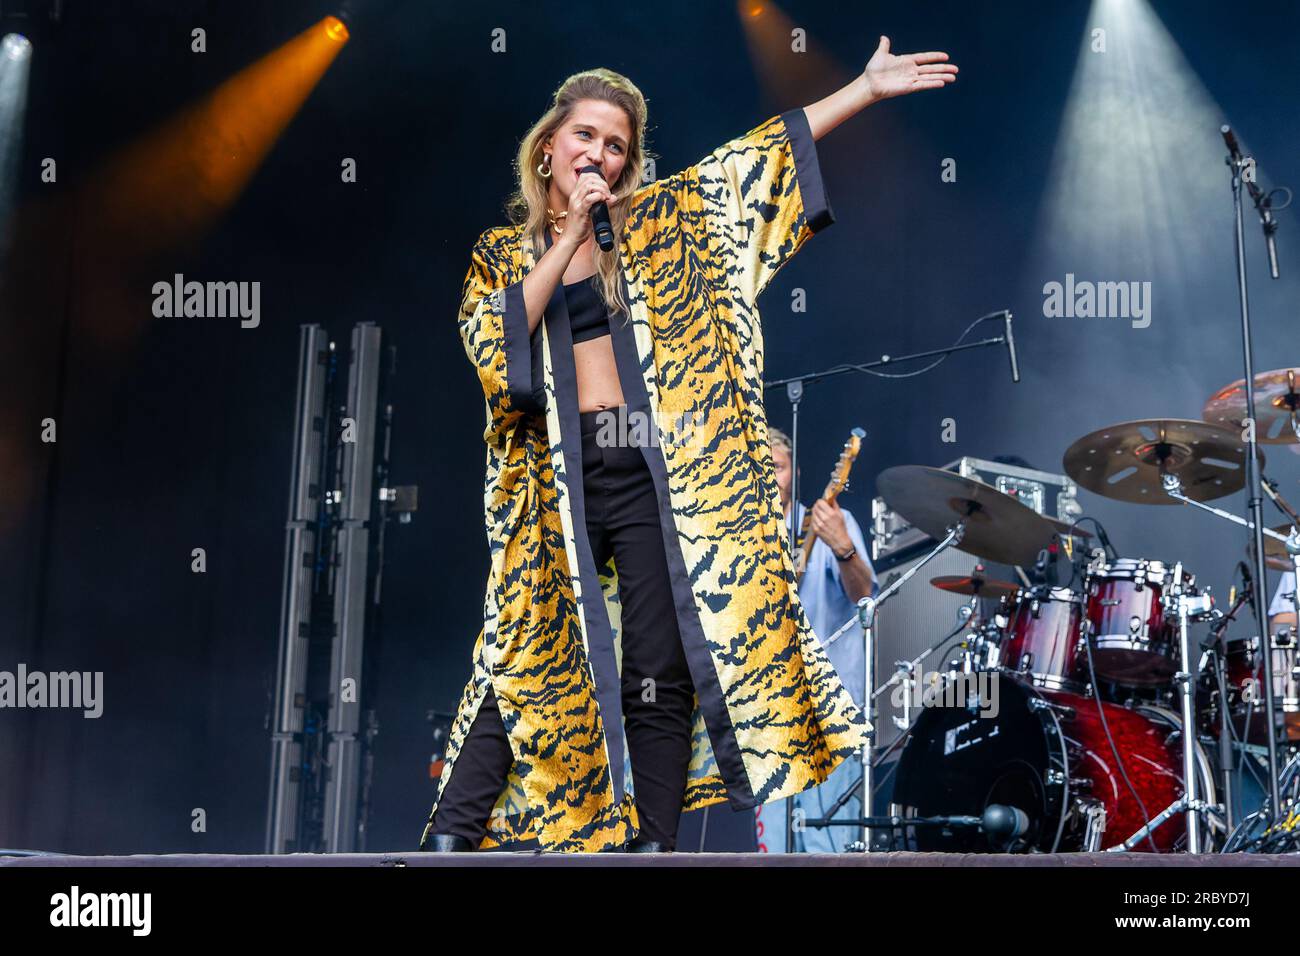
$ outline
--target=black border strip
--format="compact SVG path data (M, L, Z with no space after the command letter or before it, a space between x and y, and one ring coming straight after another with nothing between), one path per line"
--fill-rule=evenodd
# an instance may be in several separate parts
M678 624L684 650L716 761L726 789L730 806L738 811L757 805L743 761L714 661L700 621L693 587L684 562L669 493L665 458L658 443L641 449L654 481ZM633 412L639 412L652 422L652 434L658 436L659 423L651 417L649 398L643 377L632 326L621 315L610 322L617 365L630 421ZM621 285L626 302L632 302L625 276L620 269Z
M795 161L796 176L803 201L806 221L811 231L815 233L836 221L827 196L816 147L804 108L796 108L781 114L781 118L785 125Z
M587 639L587 652L592 671L605 741L616 811L623 803L626 766L623 744L623 717L621 701L621 680L614 651L612 629L586 529L584 473L582 463L582 444L571 327L562 279L556 285L544 315L551 351L554 386L561 432L559 449L563 455L582 595L581 599ZM546 248L552 244L547 230ZM551 436L553 451L555 436Z
M540 334L529 335L526 305L523 295L523 279L504 287L502 318L506 364L506 382L513 407L528 414L542 414L545 410L544 391L538 377L542 372L540 361ZM529 351L528 361L523 360L524 351Z

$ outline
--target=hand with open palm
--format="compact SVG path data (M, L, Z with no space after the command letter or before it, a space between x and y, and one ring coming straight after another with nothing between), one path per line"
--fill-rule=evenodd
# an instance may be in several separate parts
M891 54L889 38L882 36L878 47L866 66L863 74L874 101L928 89L937 89L955 81L958 70L957 66L947 63L948 54L943 52L932 52L898 55Z

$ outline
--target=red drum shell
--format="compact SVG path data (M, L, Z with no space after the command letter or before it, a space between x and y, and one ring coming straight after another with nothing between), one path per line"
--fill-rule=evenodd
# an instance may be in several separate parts
M1124 559L1116 562L1089 576L1087 599L1087 616L1093 651L1093 661L1099 678L1130 686L1152 686L1167 683L1177 671L1177 623L1172 614L1166 615L1165 592L1170 573L1161 562ZM1188 585L1194 579L1186 575Z
M1083 614L1082 596L1065 588L1055 588L1041 594L1021 589L1006 609L1008 622L999 653L999 665L1040 686L1059 689L1076 689L1086 667L1080 652L1081 623Z
M1235 731L1250 742L1262 743L1267 734L1264 716L1264 669L1256 638L1227 642L1225 653L1225 678L1229 699L1229 711ZM1275 707L1283 714L1281 725L1283 740L1300 741L1300 662L1294 642L1283 647L1274 643L1272 663ZM1210 733L1217 733L1217 713L1212 702L1215 695L1210 681L1203 679L1200 700L1203 730Z

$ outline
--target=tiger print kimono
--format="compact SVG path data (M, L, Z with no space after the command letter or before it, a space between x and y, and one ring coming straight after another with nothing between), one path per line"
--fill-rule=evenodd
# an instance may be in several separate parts
M634 193L619 251L630 321L611 319L611 336L629 418L658 424L657 443L644 449L657 492L680 633L696 691L692 748L683 811L725 801L738 810L786 797L819 783L864 744L868 728L811 629L798 600L769 443L762 387L765 354L756 301L773 276L813 233L833 222L807 117L801 108L770 119L687 169ZM572 340L563 287L558 283L535 333L529 334L521 282L540 254L518 225L485 231L473 248L459 316L459 333L485 390L487 469L484 495L490 570L473 669L454 720L439 792L456 771L456 758L489 687L493 688L514 758L481 848L535 838L543 849L592 852L619 847L639 830L621 723L616 565L595 567L585 532L582 456Z

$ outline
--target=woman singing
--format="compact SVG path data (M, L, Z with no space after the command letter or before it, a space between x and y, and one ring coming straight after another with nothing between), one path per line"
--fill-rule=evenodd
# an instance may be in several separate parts
M681 812L722 801L742 810L805 790L863 747L867 727L793 598L793 572L771 457L762 391L763 345L756 300L776 273L812 234L834 221L824 190L815 141L877 100L950 83L957 73L943 52L893 56L884 37L862 74L842 89L807 107L775 116L672 177L642 183L646 102L630 80L602 68L570 77L520 144L512 222L483 232L474 246L459 315L459 331L485 391L487 464L485 503L490 569L473 669L454 722L438 793L420 848L463 851L532 841L546 851L672 851ZM604 203L616 242L604 252L595 240L592 209Z

